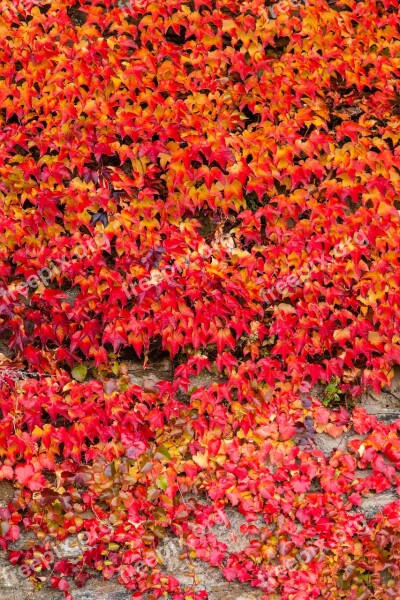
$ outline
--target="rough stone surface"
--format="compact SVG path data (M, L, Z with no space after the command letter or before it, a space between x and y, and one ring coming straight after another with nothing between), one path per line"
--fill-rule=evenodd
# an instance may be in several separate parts
M385 387L379 395L370 389L362 396L360 404L370 414L376 415L381 420L385 422L392 422L400 418L400 367L395 367L392 387L389 389Z
M131 593L114 581L105 581L97 579L91 579L84 588L78 588L75 586L71 585L70 591L74 600L131 600ZM32 600L63 600L64 596L62 593L51 590L47 588L43 588L40 592L35 594Z
M14 496L14 488L8 481L4 480L0 482L0 507L6 507L12 500Z
M6 559L2 557L0 560L0 596L1 600L27 600L29 599L36 600L36 596L33 596L33 589L28 580L16 574L16 569L10 565Z
M399 496L394 490L389 490L382 493L372 495L369 497L363 497L360 508L363 513L367 519L371 519L387 505L394 501L399 500Z
M352 439L356 437L360 439L365 436L356 435L351 431L345 432L337 438L334 438L328 434L322 433L315 435L315 443L318 448L323 451L326 456L328 456L337 449L341 450L345 449L348 442Z
M157 382L164 380L170 380L172 373L172 363L167 359L162 360L156 366L150 364L148 368L144 369L142 363L138 361L128 361L128 370L131 383L142 387L147 391L152 392L157 392Z
M212 527L211 531L218 539L220 541L226 544L228 553L234 553L241 552L250 544L251 536L245 535L240 530L241 525L248 524L245 518L235 510L233 508L225 510L225 512L230 522L230 527L228 528L223 524L219 524ZM254 525L259 526L261 525L261 519L260 522L253 523Z
M226 600L256 600L262 596L262 592L253 588L247 584L228 583L221 574L219 570L197 560L191 561L184 557L184 551L177 540L168 539L161 544L160 554L164 559L164 568L167 573L176 577L182 585L191 586L195 583L195 591L208 590L210 600L219 600L223 598ZM237 545L236 551L240 549Z

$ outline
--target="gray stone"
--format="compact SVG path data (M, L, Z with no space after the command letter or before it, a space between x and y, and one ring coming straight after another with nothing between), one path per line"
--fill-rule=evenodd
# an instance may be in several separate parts
M355 435L353 431L345 432L338 437L334 438L328 434L324 433L320 433L315 435L315 443L318 448L327 456L337 449L345 450L347 445L350 440L354 438L361 439L366 436Z
M389 504L398 500L399 500L399 495L395 491L387 490L387 491L369 496L363 497L361 504L357 512L363 512L366 518L369 519L373 518L373 517Z
M31 596L33 589L29 580L20 572L18 568L11 565L7 558L5 552L0 552L0 600L28 600Z
M76 299L80 292L81 291L79 286L75 286L66 291L66 301L72 306L74 306Z
M163 568L169 575L173 575L184 586L195 586L196 591L207 590L210 600L259 600L262 596L262 590L252 588L249 584L244 584L233 582L228 583L219 570L219 569L212 567L207 563L197 560L189 561L185 556L185 551L180 544L178 539L170 539L164 540L161 549L161 555L164 561Z
M222 377L217 377L208 371L204 370L203 372L196 376L189 377L190 383L189 390L194 388L197 389L204 387L208 388L214 383L222 383L226 380Z
M126 361L128 368L128 373L132 384L140 386L146 391L156 393L158 388L157 387L158 382L161 381L170 380L172 373L172 363L167 358L155 364L151 362L145 370L142 363L138 361Z
M386 387L378 394L369 389L361 398L360 405L370 414L376 415L381 420L385 422L392 422L400 418L400 367L394 367L394 375L391 388Z
M14 494L14 489L12 485L8 481L4 480L0 481L0 507L5 507L13 500Z

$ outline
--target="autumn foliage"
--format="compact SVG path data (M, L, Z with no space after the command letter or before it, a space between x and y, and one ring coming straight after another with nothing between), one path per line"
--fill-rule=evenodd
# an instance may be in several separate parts
M359 509L363 496L391 489L400 493L400 419L388 425L353 404L367 385L377 392L392 381L394 365L400 363L400 193L400 6L398 0L281 1L274 4L258 0L143 0L117 4L110 0L70 1L0 0L0 333L12 355L3 356L0 389L0 477L14 483L15 500L1 511L1 548L9 550L12 564L30 564L33 554L70 535L85 533L88 545L79 561L61 560L52 565L51 584L70 598L69 581L82 585L96 572L125 584L136 596L204 599L205 592L184 588L159 565L156 548L166 534L179 537L186 557L202 560L221 570L227 581L246 582L272 600L400 598L400 501L368 521ZM248 521L242 532L250 536L248 548L231 554L210 528L233 505ZM126 360L151 361L169 354L175 371L154 390L131 383ZM353 427L359 438L325 456L314 444L317 432L337 437ZM315 384L337 385L339 401L326 405L312 393ZM37 536L36 550L11 548L24 529ZM194 377L209 372L216 382L195 388ZM31 572L38 582L49 573L44 566ZM309 561L297 560L306 548Z

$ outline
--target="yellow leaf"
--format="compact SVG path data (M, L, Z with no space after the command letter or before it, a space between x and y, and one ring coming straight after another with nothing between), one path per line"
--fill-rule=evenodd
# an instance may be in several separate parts
M32 430L32 435L34 436L41 437L43 434L44 433L42 429L36 425L33 431Z
M350 335L350 330L347 328L343 328L345 329L339 329L334 331L333 334L334 339L339 342L342 341L349 339Z
M398 215L398 213L396 209L392 206L384 202L380 202L377 211L379 216L384 216L392 214L396 216Z
M205 451L204 454L203 454L199 452L195 455L192 458L195 463L196 464L200 467L203 468L207 468L209 465L209 460L208 451Z
M368 334L368 341L374 345L379 345L381 342L382 344L383 339L380 335L380 334L374 331L369 331Z
M296 314L296 308L291 305L287 303L281 303L278 305L278 309L286 314Z
M231 19L227 19L222 21L222 30L223 32L227 32L231 30L235 30L237 26L236 25L235 21Z
M111 77L112 82L114 86L115 91L117 91L119 88L121 84L121 79L120 79L116 77Z

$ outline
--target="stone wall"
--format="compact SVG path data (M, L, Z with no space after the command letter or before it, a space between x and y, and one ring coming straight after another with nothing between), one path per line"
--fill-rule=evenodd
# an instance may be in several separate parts
M229 583L224 579L219 570L199 561L189 561L176 538L166 537L160 546L159 551L165 572L176 577L182 584L191 585L196 582L197 589L204 589L208 591L210 600L257 600L262 597L262 592L247 585L233 582ZM63 600L64 593L52 590L45 582L41 590L34 590L29 580L17 574L17 570L9 564L3 553L0 557L0 600ZM361 404L370 414L374 414L385 423L400 418L400 377L397 371L392 390L383 391L379 396L369 391L361 400ZM114 581L105 581L94 576L82 590L72 586L71 591L74 600L128 600L131 595L127 590ZM228 546L228 551L233 552L246 548L250 540L240 532L240 527L246 520L232 507L227 512L230 523L230 528L220 525L214 527L213 532L217 538ZM129 362L129 370L132 382L154 392L158 381L169 378L172 372L171 365L167 359L156 365L151 365L145 372L139 363ZM357 510L362 511L369 520L387 504L399 498L396 492L392 490L363 499L361 506ZM361 437L349 431L336 439L324 434L317 435L316 444L327 456L336 448L343 448L352 438ZM69 557L79 554L79 547L74 539L70 538L59 545L57 551L60 556ZM8 482L0 482L0 506L4 506L13 498L13 488ZM193 385L197 387L210 385L214 379L210 376L203 376L193 381ZM27 543L29 536L25 535L14 545L18 547ZM358 477L366 477L371 473L367 470L357 472Z

